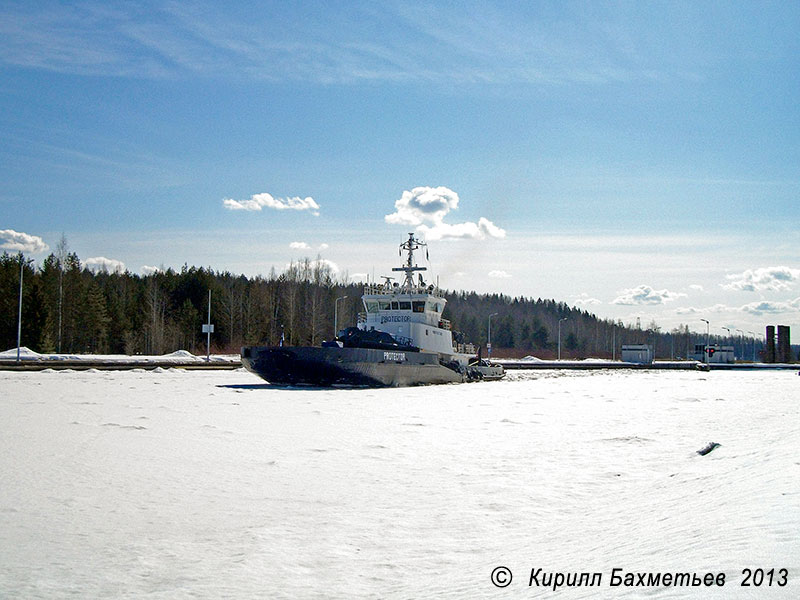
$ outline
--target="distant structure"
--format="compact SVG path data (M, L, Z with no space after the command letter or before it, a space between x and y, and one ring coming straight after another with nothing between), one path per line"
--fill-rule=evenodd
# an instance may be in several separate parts
M777 328L777 349L776 358L777 362L786 363L794 362L791 351L790 336L790 327L779 325Z
M696 344L694 348L694 353L690 354L689 358L700 362L715 363L722 363L729 364L735 362L735 350L733 346L721 346L717 344L712 345Z
M633 344L631 345L622 345L621 352L621 358L622 362L642 364L651 364L653 361L653 348L651 345L641 344Z
M764 356L764 362L771 363L790 363L794 362L791 349L790 336L790 327L783 325L777 326L777 344L776 341L776 327L771 325L766 327L766 348Z
M776 358L775 333L775 327L771 325L766 327L766 333L765 337L766 345L764 357L764 363L774 363Z

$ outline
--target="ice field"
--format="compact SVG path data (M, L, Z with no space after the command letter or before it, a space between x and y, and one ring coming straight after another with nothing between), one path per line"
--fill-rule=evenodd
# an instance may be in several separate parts
M800 378L796 371L747 372L581 371L513 372L502 382L391 389L274 389L246 371L156 371L0 373L0 598L508 598L521 597L800 598ZM726 573L725 587L609 587L613 568L629 572ZM528 587L531 568L544 572L603 573L600 587L560 588ZM741 587L743 569L788 569L786 586ZM514 573L508 588L495 588L489 576L500 565ZM713 441L722 445L703 457L695 452Z

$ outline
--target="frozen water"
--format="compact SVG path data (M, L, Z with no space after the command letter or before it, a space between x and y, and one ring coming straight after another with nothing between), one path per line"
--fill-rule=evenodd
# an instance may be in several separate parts
M587 372L579 371L513 372L502 382L395 389L285 389L271 387L244 371L0 372L0 597L5 598L356 598L600 597L789 598L800 595L800 431L796 372ZM611 568L634 572L726 572L725 588L610 588ZM526 587L531 570L604 573L601 587L549 591ZM788 586L757 589L739 587L742 568L788 568ZM489 574L498 565L508 566L515 575L508 589L493 588ZM696 453L712 441L722 445L704 457Z

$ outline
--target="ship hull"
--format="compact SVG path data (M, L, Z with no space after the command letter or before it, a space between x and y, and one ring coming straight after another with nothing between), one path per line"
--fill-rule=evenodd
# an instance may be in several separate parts
M466 370L444 355L421 351L391 351L367 348L309 347L281 347L255 346L242 348L242 362L246 369L270 383L284 385L393 387L463 382L467 380Z

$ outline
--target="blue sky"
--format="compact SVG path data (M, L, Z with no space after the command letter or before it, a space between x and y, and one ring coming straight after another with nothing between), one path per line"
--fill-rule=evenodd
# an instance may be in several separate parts
M722 326L761 332L769 322L800 326L800 208L800 5L796 3L597 2L421 3L3 2L0 11L0 246L10 251L22 247L41 260L63 234L82 259L117 261L132 271L193 264L255 275L307 256L331 261L343 276L389 272L407 230L429 238L432 269L444 287L565 300L605 317L703 329L706 317L719 334Z

